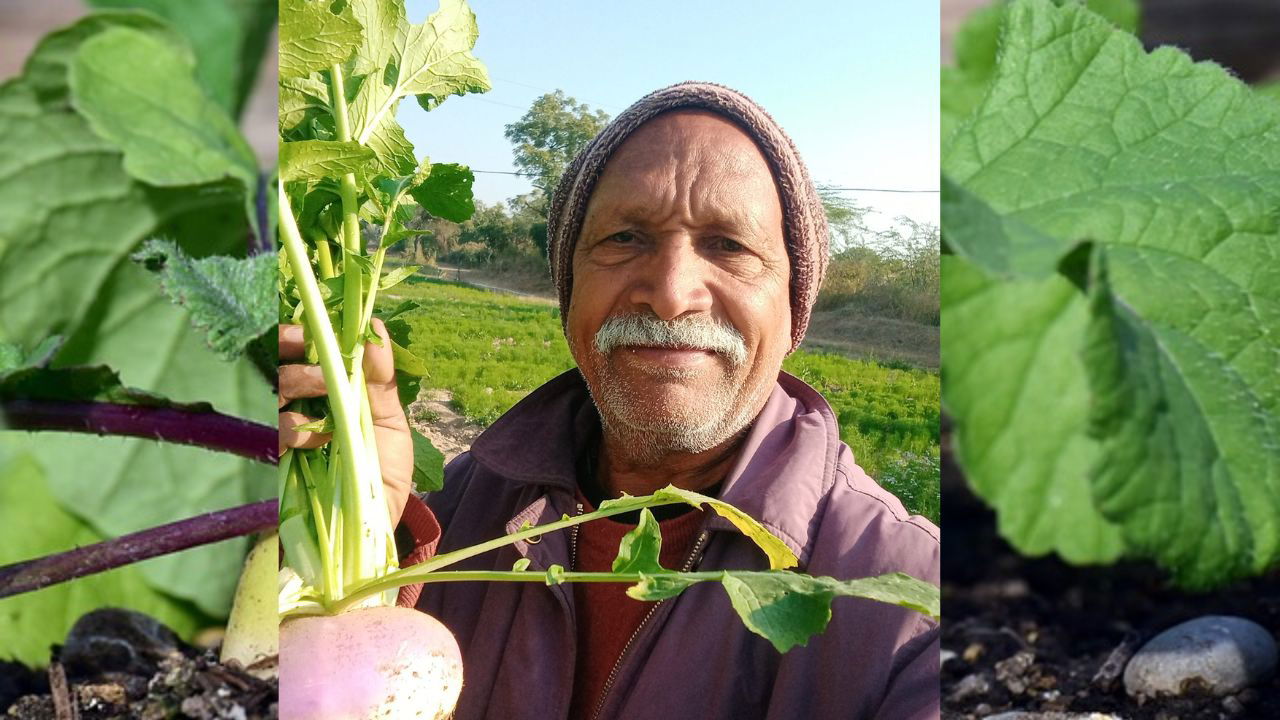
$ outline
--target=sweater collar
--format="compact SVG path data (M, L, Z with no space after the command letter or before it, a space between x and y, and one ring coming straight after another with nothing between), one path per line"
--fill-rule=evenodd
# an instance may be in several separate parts
M819 505L833 486L840 443L838 426L831 408L818 392L797 378L782 371L762 411L754 421L724 482L720 498L756 518L790 547L804 565L807 561ZM580 372L573 368L530 393L480 435L472 445L471 457L487 469L519 485L539 485L575 493L577 461L599 434L599 418ZM737 532L728 521L714 515L707 524L710 529Z

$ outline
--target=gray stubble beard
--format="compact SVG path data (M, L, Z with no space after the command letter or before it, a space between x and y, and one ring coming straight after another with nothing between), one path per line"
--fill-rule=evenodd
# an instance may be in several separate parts
M673 454L696 454L715 448L740 432L752 422L772 389L770 383L754 393L761 396L740 403L746 365L745 345L737 331L722 325L711 329L705 321L668 323L642 316L628 316L624 318L611 318L600 328L591 347L585 350L597 375L599 387L586 383L599 413L605 435L612 440L611 452L624 455L617 460L641 467L654 467ZM617 376L610 354L621 344L642 344L648 342L667 346L683 342L694 347L712 347L728 370L721 380L680 411L655 412L654 400L645 398L630 381ZM641 370L658 380L678 381L693 379L700 371L675 368L648 368Z

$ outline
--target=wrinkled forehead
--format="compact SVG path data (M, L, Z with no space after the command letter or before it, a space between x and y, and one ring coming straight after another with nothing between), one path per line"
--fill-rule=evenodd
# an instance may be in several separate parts
M601 175L602 182L610 175L639 172L669 171L683 167L714 167L719 170L748 179L766 179L772 184L773 177L764 155L751 137L733 121L712 112L700 110L678 110L660 114L642 124L626 138L610 156Z
M629 215L646 210L660 212L670 203L685 200L701 209L715 208L756 224L781 225L782 209L779 193L767 160L753 139L735 123L714 113L696 110L683 110L660 114L637 128L609 158L588 202L587 225L599 213L625 209Z

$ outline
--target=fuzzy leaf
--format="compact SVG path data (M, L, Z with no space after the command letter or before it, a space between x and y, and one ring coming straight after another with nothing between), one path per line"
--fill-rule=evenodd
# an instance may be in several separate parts
M223 358L230 360L241 356L249 344L276 325L277 305L273 296L276 282L276 258L270 255L236 258L218 256L196 260L190 257L172 242L152 239L133 258L159 274L162 289L171 300L186 309L196 327L206 331L208 345Z
M990 86L996 67L1000 32L1010 4L1005 0L999 1L974 10L967 18L954 37L955 62L953 66L942 68L940 88L941 123L941 136L945 143L981 102ZM1084 0L1084 5L1129 33L1137 33L1139 10L1137 0Z
M1071 267L1048 279L992 280L994 254L970 253L967 260L948 258L943 291L944 323L954 330L943 354L944 402L956 418L957 452L976 490L1000 510L1001 531L1025 553L1057 550L1076 562L1105 562L1124 550L1158 560L1184 585L1204 586L1265 569L1280 559L1280 374L1275 373L1280 321L1280 110L1213 64L1197 64L1171 47L1146 54L1137 40L1077 5L1025 0L1011 4L989 95L944 149L943 171L1005 224L1029 228L1039 240L1054 239ZM978 232L969 215L944 216L944 236ZM1027 248L1029 233L1006 237L1017 253Z

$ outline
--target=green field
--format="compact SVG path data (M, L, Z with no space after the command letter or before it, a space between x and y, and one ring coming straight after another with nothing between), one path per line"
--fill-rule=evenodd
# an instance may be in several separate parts
M391 290L384 302L391 306L407 299L417 302L422 309L402 316L412 328L414 339L410 349L425 360L431 372L422 385L450 390L457 410L475 423L487 426L533 389L574 365L561 329L557 306L435 280L415 278ZM838 416L842 438L852 449L859 464L903 500L910 509L938 521L939 465L938 437L940 386L937 372L886 366L836 355L801 351L789 355L783 368L807 382L824 395Z

